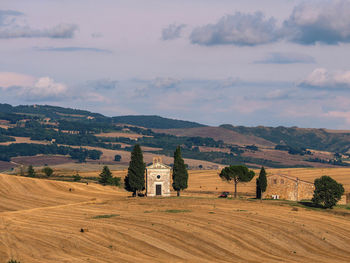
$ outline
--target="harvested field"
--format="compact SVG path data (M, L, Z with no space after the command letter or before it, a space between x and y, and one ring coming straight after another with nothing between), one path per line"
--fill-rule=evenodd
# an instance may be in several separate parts
M64 164L69 163L73 161L71 158L65 156L53 155L39 155L35 156L28 156L14 157L11 159L13 163L24 165L33 165L38 166L49 165L53 165Z
M317 157L323 159L329 159L331 154L326 155L325 151L323 154L317 153L313 155L307 155L303 156L299 155L292 155L285 151L276 150L270 149L266 149L260 148L259 151L248 151L244 152L243 156L247 156L257 158L269 160L291 167L299 165L307 166L312 167L319 167L317 168L326 167L331 168L336 166L326 163L310 162L304 160L308 158L313 158Z
M31 140L29 137L13 137L17 141L13 141L0 143L0 145L9 145L15 143L26 143L31 144L29 143L38 144L47 144L50 142L44 141Z
M93 184L70 183L0 175L0 194L2 202L0 208L0 259L2 263L12 258L25 263L80 262L106 263L125 262L311 262L350 262L350 221L347 210L340 215L301 208L292 210L288 204L277 201L249 201L209 198L129 198L127 193L112 187L104 187Z
M12 163L8 162L0 161L0 171L5 171L15 167L16 165Z
M95 136L100 137L121 137L133 139L136 139L144 137L150 137L152 136L148 136L134 133L118 132L112 132L108 133L104 133L94 134Z
M266 140L265 139L250 135L244 135L234 131L219 127L201 127L199 128L175 129L152 129L156 132L161 133L165 133L178 136L187 136L194 137L192 136L206 137L210 137L216 140L221 140L227 143L241 145L250 145L254 144L260 146L267 146L271 147L275 145L271 142Z

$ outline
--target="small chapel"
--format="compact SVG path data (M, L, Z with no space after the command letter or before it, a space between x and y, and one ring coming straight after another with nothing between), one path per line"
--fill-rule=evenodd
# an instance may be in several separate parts
M153 163L150 165L146 167L146 194L148 197L157 196L163 196L167 197L170 196L171 179L170 176L171 171L171 167L166 165L162 163L162 161L161 157L154 157L153 159Z

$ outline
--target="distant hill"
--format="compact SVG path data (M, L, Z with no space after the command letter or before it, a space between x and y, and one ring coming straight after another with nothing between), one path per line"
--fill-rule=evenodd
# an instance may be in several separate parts
M86 118L89 116L100 119L104 119L108 118L101 114L83 110L55 106L45 105L24 105L14 106L7 104L0 104L0 112L8 114L19 114L26 115L43 117L47 117L55 119L68 119L72 118L73 119Z
M269 141L275 144L287 145L292 147L301 148L308 148L327 151L338 152L347 152L350 148L350 132L329 132L324 129L318 129L278 126L280 127L266 127L262 126L254 127L234 126L229 124L225 124L220 126L220 127L243 134L259 137Z
M287 167L321 167L350 166L350 132L319 129L313 129L293 127L248 127L225 124L218 127L211 127L195 122L166 118L154 115L139 115L110 117L88 111L47 105L25 105L15 106L0 103L0 160L8 162L16 156L28 156L31 148L38 151L31 153L44 154L56 153L61 150L62 155L72 155L73 159L82 161L86 160L95 161L101 157L98 153L102 150L120 154L128 155L136 143L152 154L172 156L175 148L180 145L182 149L182 154L184 158L204 161L223 165L244 164L253 167L265 166L278 168ZM20 143L23 138L35 140L36 146L25 144L13 146L13 143ZM77 150L77 146L94 148L96 152L90 152L85 149ZM53 141L68 148L59 149ZM130 134L137 135L137 140L130 138ZM50 147L44 148L40 144L50 144Z
M205 127L205 125L194 122L165 118L159 116L151 115L131 115L127 116L123 116L113 117L113 122L115 123L119 123L132 125L139 126L147 128L164 129L171 129L190 128Z

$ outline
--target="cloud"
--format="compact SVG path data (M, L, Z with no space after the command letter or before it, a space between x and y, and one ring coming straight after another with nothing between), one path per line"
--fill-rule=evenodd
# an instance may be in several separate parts
M105 49L96 48L80 47L47 47L41 48L35 47L37 48L33 48L38 51L49 52L89 52L108 53L112 53L112 51Z
M0 87L3 89L7 89L13 87L22 87L31 86L35 84L36 80L36 78L32 76L18 73L10 72L0 72Z
M264 99L269 100L280 100L289 99L290 97L290 92L292 91L288 90L276 89L268 92L267 93L264 97Z
M279 30L276 25L276 20L273 18L266 19L260 11L253 14L246 14L237 12L233 15L227 15L223 17L215 24L210 24L195 28L190 35L190 41L195 44L210 46L215 45L229 45L248 46L252 46L269 43L276 41L280 38L279 34Z
M261 60L255 62L255 63L262 64L286 64L303 63L307 64L308 63L314 63L315 59L311 56L305 54L295 53L269 53L266 57Z
M346 0L335 0L331 1L305 2L295 7L289 19L285 21L283 27L286 38L293 42L309 45L310 44L314 44L318 42L328 44L337 44L343 42L347 43L350 42L350 1Z
M170 24L170 25L162 30L162 40L171 40L179 38L181 35L182 30L187 26L184 24L179 25L175 24Z
M301 87L311 88L332 89L349 89L350 87L350 71L337 71L331 72L326 69L322 68L317 68L312 72L303 80L299 83L300 88Z
M48 99L52 100L56 100L65 97L67 90L67 86L64 84L56 82L51 78L49 77L42 77L38 79L37 80L33 86L31 86L23 87L21 94L29 96L27 98L31 100L44 100L42 99L48 100Z
M80 99L84 101L99 103L111 103L112 101L111 99L107 98L104 96L98 93L94 92L86 92L81 96L77 99Z
M334 118L340 118L345 120L346 124L350 124L350 111L330 111L326 113L325 112L324 116Z
M0 10L0 26L2 26L7 25L12 23L14 19L14 17L18 16L22 16L24 14L22 13L17 11L11 10Z
M103 36L103 34L98 32L94 32L96 33L92 33L91 36L93 38L102 38Z
M73 38L75 33L78 29L78 26L74 24L59 24L55 26L50 28L38 29L34 29L27 25L21 25L17 20L18 17L23 16L23 13L17 11L9 10L0 10L0 39L23 38Z
M66 96L66 93L68 89L66 85L55 81L49 77L42 77L38 78L28 75L10 72L0 72L0 89L4 92L15 92L14 95L21 97L25 100L34 100L38 101L43 100L58 100Z
M88 87L93 89L96 90L113 90L117 88L118 81L114 80L106 79L98 79L100 80L96 80L88 82L87 85Z
M284 40L304 45L312 45L318 43L329 44L350 43L350 0L328 0L326 1L309 1L301 3L295 7L289 17L282 22L281 26L278 26L274 17L266 18L262 12L250 13L245 13L237 12L232 15L227 15L221 18L217 23L204 25L194 28L190 36L191 43L205 46L224 45L249 46L253 46L276 42L280 40ZM287 59L282 58L282 63L296 63ZM276 57L268 60L280 60Z
M181 80L169 77L167 78L157 78L151 81L150 86L151 88L154 87L159 90L160 89L172 89L176 88L177 84L179 84Z

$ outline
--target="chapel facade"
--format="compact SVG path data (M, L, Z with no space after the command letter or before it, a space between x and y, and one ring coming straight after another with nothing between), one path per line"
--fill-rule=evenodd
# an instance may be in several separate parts
M171 167L168 166L162 163L162 161L161 157L154 157L153 159L153 163L150 165L146 167L146 194L148 197L157 196L166 196L164 197L170 196L171 178L170 176L171 172Z

